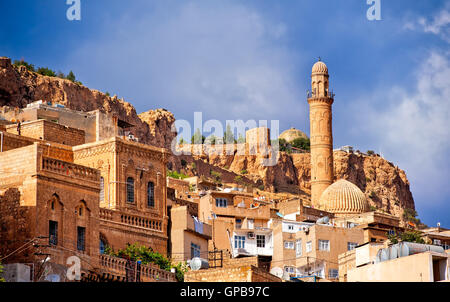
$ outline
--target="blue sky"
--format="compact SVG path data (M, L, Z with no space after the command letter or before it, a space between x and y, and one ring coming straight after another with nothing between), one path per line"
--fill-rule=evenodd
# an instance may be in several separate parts
M197 0L132 0L81 0L81 21L68 21L65 14L68 7L63 0L18 0L0 2L0 55L20 59L67 73L72 70L86 86L123 97L134 105L138 112L164 107L174 113L177 119L193 121L193 111L202 111L203 119L234 120L279 120L281 131L292 126L309 132L308 107L305 94L309 87L311 68L319 55L329 68L331 85L336 94L333 115L334 146L350 145L363 151L374 150L406 171L420 217L426 223L434 227L438 221L450 228L449 136L450 88L450 2L442 0L381 0L381 21L368 21L365 14L369 7L364 0L285 0L281 1L259 0Z

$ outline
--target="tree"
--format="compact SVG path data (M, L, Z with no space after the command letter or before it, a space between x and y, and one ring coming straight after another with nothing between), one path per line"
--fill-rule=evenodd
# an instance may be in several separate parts
M231 128L231 125L229 124L227 124L226 130L224 134L224 143L227 144L233 144L237 143L235 136Z
M428 227L426 224L422 223L420 219L416 217L418 216L418 214L414 209L406 208L405 207L403 214L403 218L404 218L406 222L410 222L414 224L420 229L426 228Z
M405 232L398 234L395 231L394 234L388 234L388 239L389 239L391 243L395 244L401 241L404 242L412 242L416 243L425 244L425 242L422 236L421 232L414 230L406 230Z
M39 74L46 76L52 77L56 77L56 73L52 70L46 67L39 67L36 72Z
M220 184L222 180L221 181L222 174L220 172L212 171L210 173L213 178L213 179L216 184Z
M74 82L76 81L76 78L73 72L74 71L70 71L66 78L66 79L71 81Z
M202 144L204 143L206 138L201 133L200 129L198 127L196 131L194 134L191 139L191 144Z
M290 144L292 147L300 149L307 151L310 151L310 139L301 137L303 138L297 138L293 140Z

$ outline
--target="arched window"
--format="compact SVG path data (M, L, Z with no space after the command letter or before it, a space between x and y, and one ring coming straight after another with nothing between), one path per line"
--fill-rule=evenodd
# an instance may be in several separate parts
M127 202L130 203L134 203L134 179L130 177L127 180L127 197Z
M148 184L147 191L147 197L148 207L155 207L154 192L154 184L153 182L149 182Z
M104 200L104 178L102 177L100 177L100 202L103 202Z
M100 239L100 254L105 254L105 250L107 245L105 241L102 239Z

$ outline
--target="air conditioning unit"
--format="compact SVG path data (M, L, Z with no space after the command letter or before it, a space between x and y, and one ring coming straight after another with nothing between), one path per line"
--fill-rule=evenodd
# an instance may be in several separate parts
M253 232L249 232L247 235L248 238L251 239L255 238L255 234Z

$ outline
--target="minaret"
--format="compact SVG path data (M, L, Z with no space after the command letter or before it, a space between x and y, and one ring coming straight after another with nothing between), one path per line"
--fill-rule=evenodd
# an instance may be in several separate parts
M310 128L311 150L311 199L312 205L317 209L319 205L319 200L324 190L333 183L334 174L333 167L333 148L332 125L332 105L334 101L334 94L329 91L329 82L328 67L320 60L312 67L312 91L308 93L308 102L310 106Z

